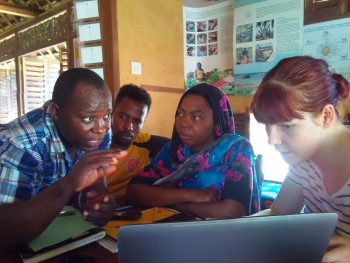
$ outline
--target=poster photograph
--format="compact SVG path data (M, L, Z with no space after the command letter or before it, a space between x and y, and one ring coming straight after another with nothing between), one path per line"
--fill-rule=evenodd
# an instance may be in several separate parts
M190 3L192 1L184 1L183 13L184 13L183 23L184 27L185 51L184 58L185 64L184 77L186 90L199 83L205 82L215 86L221 89L227 94L234 94L233 83L233 64L232 60L233 22L233 14L234 2L230 0L226 1L213 2L207 5L198 7L186 6L186 2Z

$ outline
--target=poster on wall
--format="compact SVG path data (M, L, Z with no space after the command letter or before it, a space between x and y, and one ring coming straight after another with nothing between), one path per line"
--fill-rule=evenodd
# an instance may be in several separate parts
M322 59L327 61L332 71L342 75L350 82L350 59L349 55L350 51L350 38L349 34L350 28L350 18L343 18L345 19L334 20L326 22L308 25L304 27L303 48L303 54Z
M184 1L183 11L184 41L184 61L185 87L187 89L199 83L204 82L211 84L223 90L228 94L233 94L233 75L232 52L232 43L233 35L232 35L234 4L233 0L226 1L202 1L203 6L197 7L189 6L191 1Z
M303 10L304 0L235 0L233 35L234 37L233 53L234 75L234 95L251 96L254 92L267 72L283 58L302 54L303 24Z

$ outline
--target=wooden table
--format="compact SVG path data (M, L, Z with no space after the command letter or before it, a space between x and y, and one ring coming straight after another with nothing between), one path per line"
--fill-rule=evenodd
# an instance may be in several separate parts
M85 263L118 263L118 253L113 253L103 247L96 242L92 243L84 246L67 252L42 262L49 263L84 263L84 258L77 259L80 255L90 257L93 259L92 262L88 261L88 258L86 258ZM23 263L16 249L11 249L13 250L8 250L4 252L0 251L0 263ZM145 208L133 207L125 207L125 209L119 209L119 211L141 211Z
M47 260L43 262L47 263L118 263L118 253L113 253L103 247L96 242L92 243L84 246L57 256ZM0 263L22 263L22 262L18 253L15 249L4 252L0 252ZM170 220L167 222L186 221L191 221L196 220L195 216L184 213L180 213L174 217L169 217ZM119 211L140 211L144 210L144 208L130 207ZM84 262L84 258L73 258L76 256L81 256L79 255L91 257L94 260L88 261L88 257ZM169 219L164 219L163 222L167 221Z
M91 261L91 263L118 263L118 253L114 254L100 245L96 242L87 245L65 253L50 259L43 262L48 263L84 263L83 258L76 258L77 255L81 255L90 257L95 261ZM4 252L0 254L0 262L3 263L22 263L22 262L16 250L9 250ZM87 258L85 263L90 263Z

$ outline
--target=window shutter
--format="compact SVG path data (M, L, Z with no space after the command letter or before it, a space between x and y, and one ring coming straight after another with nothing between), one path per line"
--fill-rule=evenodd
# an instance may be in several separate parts
M43 59L27 57L23 57L24 87L24 109L26 113L32 110L41 107L48 100L52 99L52 94L55 83L59 75L60 66L59 61L53 58L44 57Z
M5 69L0 69L0 124L3 124L8 122L9 114L9 93L7 75L7 70Z
M58 60L54 60L52 59L47 61L47 65L46 70L47 68L46 79L46 83L48 92L48 96L47 99L51 99L54 86L56 81L59 76L60 68L60 64Z
M44 60L36 59L38 58L23 57L23 70L24 74L23 78L24 86L24 112L26 113L34 109L38 108L42 106L46 100L45 77Z
M9 73L9 78L10 96L9 98L10 102L10 115L9 113L10 120L12 120L18 117L18 113L17 94L17 86L16 71L15 69L11 69L7 72Z
M16 71L13 69L0 69L0 124L4 124L18 117L17 104L17 96L16 75Z

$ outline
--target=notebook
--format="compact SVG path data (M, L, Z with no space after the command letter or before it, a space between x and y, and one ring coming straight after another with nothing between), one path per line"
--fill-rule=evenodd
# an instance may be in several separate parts
M60 215L45 229L43 233L26 245L19 247L18 251L23 262L26 263L33 263L40 262L66 252L101 239L105 236L106 232L104 228L99 227L88 221L84 220L80 211L70 206L65 206Z
M303 263L320 263L333 233L338 218L336 213L323 213L321 214L304 214L261 217L248 217L235 219L169 223L141 225L131 225L122 227L118 233L118 245L119 249L118 256L119 263L179 263L195 262L206 263L233 263L282 263L294 262Z

